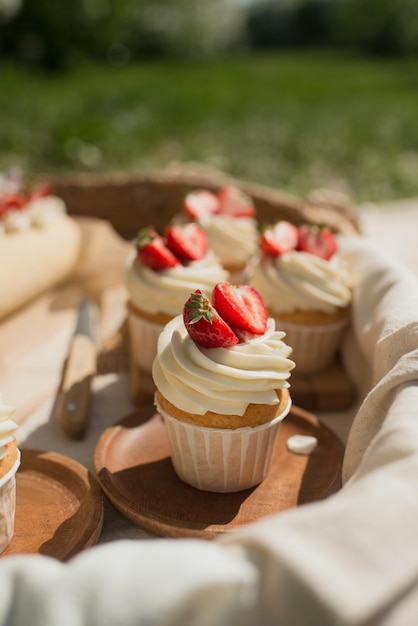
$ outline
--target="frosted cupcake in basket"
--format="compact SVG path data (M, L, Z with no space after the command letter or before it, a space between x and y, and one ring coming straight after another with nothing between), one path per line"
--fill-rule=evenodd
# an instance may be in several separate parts
M133 391L135 403L152 398L155 389L151 374L153 361L156 354L158 337L165 324L182 311L185 300L193 289L211 290L217 282L227 280L228 276L209 246L206 234L197 223L170 225L162 236L151 227L144 228L139 231L135 244L127 260L126 271L126 285L128 293L128 324L130 336L131 362L138 385Z
M16 501L16 473L20 464L20 454L15 436L15 432L18 427L16 423L10 418L14 411L13 407L2 404L2 398L0 393L0 553L6 549L14 535L14 528Z
M270 318L259 294L250 285L234 286L228 283L219 283L213 289L211 299L199 290L194 291L185 303L183 313L167 324L158 341L158 353L154 362L153 375L156 386L155 402L158 411L164 419L170 444L172 461L176 472L183 481L199 489L216 492L236 492L256 486L265 479L269 471L273 452L281 422L290 411L291 405L289 378L295 363L289 358L292 350L283 340L284 333L276 329L275 321Z
M274 317L282 330L286 332L286 339L293 348L292 358L296 361L296 374L307 374L322 370L332 363L341 341L341 336L349 320L352 294L352 285L349 269L339 255L338 238L324 225L303 225L298 227L284 220L262 230L259 242L260 254L257 262L254 266L249 282L262 295L270 315Z
M258 229L255 206L252 198L236 187L228 186L220 189L217 193L204 189L197 189L187 194L184 199L183 208L184 217L200 224L207 234L210 246L229 274L231 283L238 284L245 282L247 265L257 251Z

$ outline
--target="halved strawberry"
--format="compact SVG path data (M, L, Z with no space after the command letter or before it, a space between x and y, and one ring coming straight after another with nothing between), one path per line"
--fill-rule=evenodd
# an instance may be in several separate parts
M212 299L213 305L219 314L237 334L244 332L248 332L254 334L263 334L267 330L268 318L268 313L264 303L259 293L252 287L247 285L235 286L228 283L219 283L213 288Z
M304 225L299 228L299 233L297 249L300 251L304 251L324 259L329 260L338 250L338 244L335 236L328 227L319 225Z
M206 256L209 248L207 235L203 229L195 222L185 223L186 224L173 225L168 228L165 233L166 245L177 257L183 261L188 261L199 260Z
M268 256L278 256L295 249L298 243L299 235L298 228L293 224L285 220L281 220L274 225L264 229L261 235L259 243L260 249Z
M166 245L163 238L152 228L143 228L138 233L136 241L136 245L138 257L144 265L155 270L162 270L179 264L180 262L172 252Z
M220 213L223 214L235 217L254 217L256 212L253 201L250 196L249 196L235 186L228 186L223 188L218 192L218 196L220 207Z
M229 347L238 343L239 339L227 323L222 318L215 309L206 295L197 289L191 295L185 304L183 310L183 318L185 326L190 336L197 345L207 348L225 347Z
M47 182L40 182L33 186L29 193L30 200L33 200L51 195L52 193L52 189L51 185Z
M6 213L10 209L20 210L20 209L24 208L27 203L27 197L22 193L3 194L0 198L0 210L2 214Z
M217 195L208 190L202 189L198 189L188 193L185 197L183 206L186 214L192 219L196 220L208 215L219 213L219 201Z

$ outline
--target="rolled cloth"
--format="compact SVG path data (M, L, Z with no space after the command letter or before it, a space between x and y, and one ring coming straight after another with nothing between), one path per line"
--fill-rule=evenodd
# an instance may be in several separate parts
M64 215L52 223L41 227L35 227L13 233L9 233L0 237L0 320L4 318L43 292L67 278L74 269L80 256L82 244L82 237L79 225L70 216Z

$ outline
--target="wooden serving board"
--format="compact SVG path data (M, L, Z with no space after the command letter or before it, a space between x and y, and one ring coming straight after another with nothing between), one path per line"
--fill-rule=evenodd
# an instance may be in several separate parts
M236 493L218 494L195 489L178 478L172 466L168 441L163 420L151 405L129 415L103 433L96 447L94 458L94 464L98 479L105 493L114 506L131 521L157 535L171 537L197 537L211 539L222 533L238 529L242 526L271 514L306 503L322 499L337 491L341 485L341 471L344 447L339 439L312 414L294 406L283 422L276 442L271 469L266 479L257 487ZM287 450L287 438L296 434L316 436L318 444L312 455L297 455Z
M355 387L353 382L348 376L342 366L338 357L331 365L324 369L316 373L307 375L299 375L293 372L290 380L291 386L290 390L294 404L314 412L326 411L338 411L347 409L352 406L355 399Z
M57 453L22 448L21 453L21 464L16 475L16 507L14 535L9 545L1 555L5 556L21 554L41 554L65 561L84 549L94 545L98 540L102 528L104 507L102 491L96 479L84 466L65 456Z

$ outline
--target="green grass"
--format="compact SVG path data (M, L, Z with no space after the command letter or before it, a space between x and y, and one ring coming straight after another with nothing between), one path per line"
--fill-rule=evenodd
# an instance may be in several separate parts
M418 59L406 61L381 61L324 53L291 53L278 55L259 55L202 63L146 62L121 68L82 66L65 75L51 76L31 75L8 65L0 65L0 169L16 164L35 174L87 171L133 171L163 168L172 161L198 161L220 168L240 178L302 194L313 188L325 186L346 191L357 201L377 201L418 195Z

